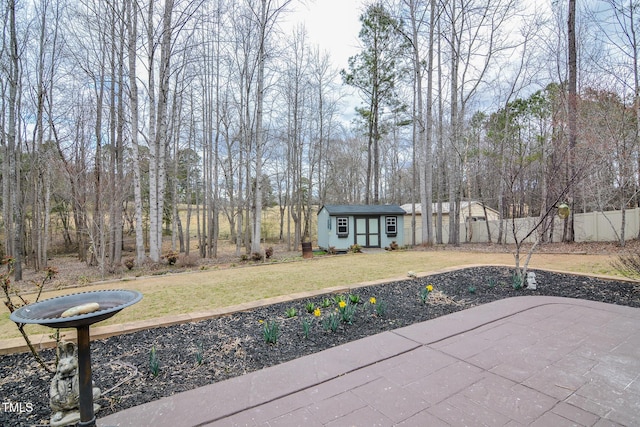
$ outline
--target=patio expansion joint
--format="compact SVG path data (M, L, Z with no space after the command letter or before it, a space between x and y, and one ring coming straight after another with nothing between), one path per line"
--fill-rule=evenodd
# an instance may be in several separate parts
M200 427L224 420L249 410L252 410L279 400L296 394L330 382L346 375L352 374L381 362L403 355L424 346L417 342L416 345L404 350L384 357L332 376L325 379L287 392L273 397L271 398L219 416L202 422L193 427ZM375 378L363 383L366 384L375 381ZM406 340L416 342L405 337L400 337Z
M474 331L502 320L507 319L516 315L545 306L556 305L568 305L563 301L561 302L548 302L535 305L498 317L486 321L469 328L457 330L449 334L427 342L420 342L403 335L399 330L406 329L404 328L397 330L389 331L409 340L413 341L423 346L430 346L454 337L458 335ZM460 312L457 312L452 314L454 315ZM440 350L436 349L432 349L435 350Z

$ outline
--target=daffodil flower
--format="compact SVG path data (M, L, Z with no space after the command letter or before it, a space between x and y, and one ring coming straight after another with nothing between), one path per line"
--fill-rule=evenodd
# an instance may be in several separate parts
M376 304L377 301L375 297L370 297L369 302L372 304Z
M321 311L320 308L316 308L313 312L313 313L315 317L319 317L321 315Z
M339 309L340 307L341 309L346 307L346 305L347 305L345 301L340 301L338 305L339 305Z
M426 286L426 288L428 292L432 292L433 290L433 286L430 284Z

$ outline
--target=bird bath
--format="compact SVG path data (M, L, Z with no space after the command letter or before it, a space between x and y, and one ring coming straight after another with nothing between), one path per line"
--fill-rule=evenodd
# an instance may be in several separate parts
M89 326L111 317L123 309L141 300L142 294L136 291L128 290L104 290L85 292L56 297L21 307L10 315L11 320L19 324L38 324L54 328L77 328L77 334L80 421L77 426L95 426L95 420L93 401ZM92 312L61 317L64 312L72 308L84 305L89 303L97 303L99 308Z

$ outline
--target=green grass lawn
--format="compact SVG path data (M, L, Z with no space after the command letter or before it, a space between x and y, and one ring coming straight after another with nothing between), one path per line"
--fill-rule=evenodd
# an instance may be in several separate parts
M81 291L107 289L130 289L140 291L143 295L142 301L124 310L112 318L98 325L106 325L151 319L171 315L206 311L272 297L336 287L346 287L365 282L404 278L409 270L419 274L439 271L443 269L477 264L494 265L513 265L513 255L508 253L485 253L444 251L404 251L317 257L312 259L221 269L212 269L190 273L172 274L111 282L83 287ZM590 274L618 275L609 263L616 257L601 255L535 254L529 267ZM9 312L5 307L0 315L0 339L16 338L20 336L14 323L9 320ZM26 328L29 334L51 333L52 329L29 324ZM40 300L77 291L68 290L43 293Z

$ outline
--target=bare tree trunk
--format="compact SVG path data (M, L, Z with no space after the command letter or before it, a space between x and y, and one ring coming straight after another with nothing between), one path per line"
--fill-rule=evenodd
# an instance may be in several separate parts
M190 255L190 234L191 232L190 227L192 215L192 200L193 196L191 182L191 168L187 168L185 177L186 183L185 193L186 201L186 220L184 238L184 250L182 247L183 243L181 238L181 252L183 249L186 256ZM187 149L190 153L193 149L194 141L194 135L196 131L195 119L192 107L191 109L190 120L191 124L189 133ZM190 96L190 104L194 106L193 93Z
M141 184L141 174L139 158L139 145L138 140L139 134L138 91L136 71L136 60L137 24L138 10L136 6L136 2L132 0L127 0L127 18L128 46L129 83L130 119L133 171L134 203L135 207L136 261L138 266L142 265L146 256L144 244L143 223L143 206Z
M94 129L95 147L93 178L94 176L93 221L90 230L91 245L90 248L90 265L97 265L100 269L101 274L104 274L105 249L105 233L102 191L103 182L102 171L103 151L102 153L103 137L103 131L102 127L105 80L106 48L101 51L101 64L94 84L97 89L96 98L96 109Z
M46 256L43 252L43 229L45 224L43 220L44 211L43 206L47 200L40 198L48 193L48 180L42 176L48 164L43 158L44 154L44 116L46 87L44 82L45 68L45 45L47 37L47 23L48 3L40 4L40 27L37 65L36 100L36 115L30 171L31 195L31 251L34 270L37 271L46 265ZM44 240L46 240L46 234L44 234Z
M291 0L284 1L279 7L273 5L271 0L261 0L259 11L256 17L258 20L258 40L256 93L255 140L255 189L252 194L253 202L252 212L253 226L251 229L251 247L250 249L252 253L261 253L261 247L260 243L262 224L262 200L263 196L262 181L262 167L264 146L266 141L263 126L265 82L265 63L267 58L266 45L267 39L273 25L277 19L278 15Z
M115 151L116 159L115 164L117 169L116 176L116 193L114 196L114 203L117 205L114 211L116 216L114 226L114 245L115 249L113 254L112 265L116 266L121 264L122 258L124 223L125 188L124 165L124 140L125 120L124 89L125 85L124 64L124 59L126 46L123 39L118 45L118 61L117 76L118 86L117 97L118 101L117 108L117 129L115 145ZM123 1L119 15L119 34L124 34L126 30L126 23L124 18L126 5Z
M423 75L422 71L423 63L420 55L419 34L420 19L417 8L420 3L415 0L409 0L409 9L411 25L411 41L413 58L415 111L414 112L414 135L417 131L417 138L413 136L417 143L419 155L418 159L419 163L419 176L421 211L422 224L421 235L421 241L424 246L433 244L432 207L432 148L433 122L432 106L433 98L434 27L436 21L435 0L430 1L430 13L427 67L427 95L426 118L424 114L423 101ZM415 224L412 229L415 231Z
M569 177L574 177L574 165L577 140L577 53L575 29L576 0L569 0L568 27L568 71L569 75L568 80L568 115L569 137L569 154L568 159ZM570 193L571 212L568 221L568 233L567 240L570 242L575 242L574 217L576 193L576 188L571 188Z
M110 178L109 186L112 197L110 201L109 218L110 225L109 230L109 262L112 267L119 265L122 259L124 191L123 187L124 175L123 169L124 107L123 99L124 61L124 43L116 41L116 34L123 34L125 30L124 13L124 2L120 11L111 18L111 39L114 40L111 50L111 81L117 83L111 85L109 94L110 116Z
M423 238L422 242L430 245L434 242L433 231L433 196L432 192L433 186L433 130L434 126L433 107L433 83L434 61L434 35L436 23L436 18L439 14L436 0L431 0L430 5L429 39L427 69L427 85L426 128L424 172L425 190L424 188L422 203L423 226L422 234Z
M152 261L159 262L161 253L161 242L158 242L158 235L157 230L162 227L158 225L158 158L159 156L157 144L157 111L158 107L156 103L155 58L155 54L156 44L154 32L154 14L155 0L150 0L147 15L147 48L148 74L148 101L149 105L148 120L149 170L149 256Z
M458 80L458 71L460 60L460 45L458 31L456 24L457 19L456 4L454 0L451 4L451 36L450 41L451 57L450 118L450 142L453 155L450 156L449 191L449 244L458 245L459 243L457 230L459 229L459 218L456 214L457 206L457 191L459 183L458 176L458 163L456 154L457 146L461 131L461 127L458 102L459 93Z
M213 226L211 232L211 255L216 258L218 254L219 224L220 210L219 205L220 197L219 199L220 192L218 174L219 176L219 148L222 123L221 104L222 101L220 92L221 84L221 75L220 71L221 59L221 49L220 45L221 37L221 8L219 4L216 10L216 49L215 72L216 81L215 82L215 102L216 106L215 117L216 122L213 161L213 204L212 208Z
M176 141L173 146L173 165L171 185L170 189L172 193L171 215L172 219L171 226L171 251L175 253L177 249L178 237L178 233L179 213L178 204L179 206L178 193L178 180L180 157L179 147Z
M436 244L443 244L443 199L446 183L446 166L444 152L444 128L443 124L444 116L443 97L444 93L442 79L442 69L443 67L441 54L442 50L442 45L441 41L442 37L438 37L437 61L438 63L438 115L437 138L438 176L437 183L437 206L436 229ZM437 32L441 35L441 19L437 20Z
M153 94L155 90L154 67L150 66L149 80L150 104L150 124L149 141L151 146L150 155L150 171L149 176L150 188L150 258L155 262L159 262L162 250L162 245L165 179L166 171L165 159L169 136L168 131L168 120L167 116L169 96L169 89L172 31L172 17L174 0L165 0L162 21L162 29L160 45L160 60L158 66L158 95L157 104ZM151 15L148 22L150 42L154 43L153 36L153 20ZM153 63L153 51L150 51L150 63ZM153 3L152 1L149 14L152 15Z
M23 244L22 235L23 231L20 184L20 149L17 143L18 92L20 88L19 75L20 77L18 45L16 29L16 7L15 0L8 0L9 52L9 97L8 102L9 106L7 130L7 151L9 186L9 199L4 202L11 206L11 221L5 221L11 223L13 230L13 235L7 234L8 238L13 240L7 244L7 253L14 258L14 277L16 281L22 280L22 258Z

